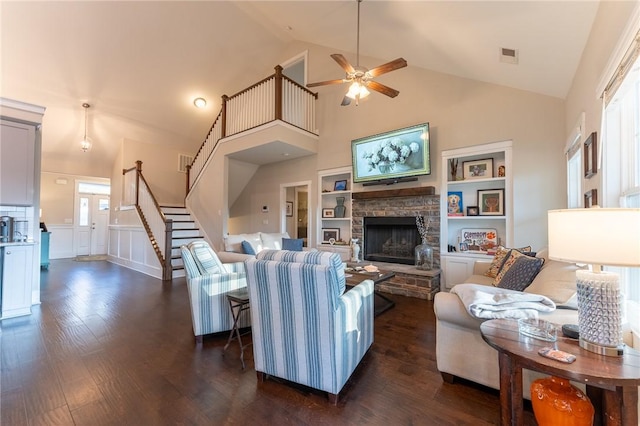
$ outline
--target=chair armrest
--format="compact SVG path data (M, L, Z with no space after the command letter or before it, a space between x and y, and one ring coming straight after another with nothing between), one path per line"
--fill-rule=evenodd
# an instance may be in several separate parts
M246 275L244 272L240 273L232 272L234 273L220 274L205 274L188 280L188 284L192 289L210 296L223 295L230 291L246 287Z

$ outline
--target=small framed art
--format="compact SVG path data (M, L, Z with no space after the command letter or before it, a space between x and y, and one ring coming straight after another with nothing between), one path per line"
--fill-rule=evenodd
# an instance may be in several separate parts
M334 191L345 191L347 188L347 180L339 180L334 182Z
M463 203L463 193L460 191L449 191L447 198L447 206L448 216L464 216Z
M504 189L488 189L486 190L478 190L478 198L479 215L482 216L504 216Z
M584 143L584 177L589 178L597 173L597 132L592 132L589 136Z
M322 217L325 218L334 218L335 216L334 209L332 208L323 208L322 211Z
M467 212L467 216L477 216L479 215L479 211L478 206L467 206L466 211Z
M322 231L322 242L324 243L328 243L339 241L340 237L340 229L338 228L323 228Z
M493 158L479 160L463 162L463 176L464 180L482 179L491 178L493 177Z
M286 216L288 217L292 217L293 215L293 202L286 202Z

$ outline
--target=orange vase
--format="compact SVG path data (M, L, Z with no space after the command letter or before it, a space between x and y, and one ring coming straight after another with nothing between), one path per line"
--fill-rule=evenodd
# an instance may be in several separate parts
M594 408L587 396L581 391L570 384L569 380L554 376L536 380L531 385L531 399L534 413L538 426L593 426Z

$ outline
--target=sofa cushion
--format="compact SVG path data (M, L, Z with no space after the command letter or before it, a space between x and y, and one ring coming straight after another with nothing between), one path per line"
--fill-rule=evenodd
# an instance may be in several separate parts
M525 292L540 294L547 296L558 305L562 306L567 304L576 292L576 271L583 268L571 263L549 260L544 265L530 286L525 289Z
M249 241L245 240L243 242L242 240L241 246L244 254L252 255L256 255L255 249L254 248Z
M303 240L301 239L297 239L283 238L282 241L282 249L284 250L295 251L302 251L303 249Z
M525 255L518 258L515 262L502 277L497 286L500 288L522 291L529 286L539 272L543 265L544 261L543 259L536 258Z
M259 233L245 234L241 234L229 235L225 236L224 240L225 244L225 251L239 253L244 253L242 246L242 241L247 241L251 244L254 249L256 253L262 249L262 241Z
M265 233L261 232L260 235L262 243L262 247L256 251L256 253L264 249L281 250L282 248L282 238L289 238L289 234L287 232L283 233Z
M496 251L496 253L493 258L491 264L489 268L485 273L486 276L495 278L499 272L503 264L511 249L501 246L499 246ZM521 253L530 252L532 247L530 246L523 247L514 249Z

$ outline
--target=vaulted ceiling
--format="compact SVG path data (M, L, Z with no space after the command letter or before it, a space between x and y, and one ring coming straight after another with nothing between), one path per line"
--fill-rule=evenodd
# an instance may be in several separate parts
M187 153L195 152L219 110L220 96L233 93L272 73L274 62L293 41L305 42L333 48L355 62L357 1L301 1L63 2L0 2L1 65L0 96L46 106L43 141L43 170L108 176L122 138L154 143L183 145ZM598 1L381 1L365 0L361 5L360 55L380 59L379 63L365 64L371 67L401 56L412 66L563 98L567 95L598 7ZM79 150L84 120L82 102L90 102L89 134L94 140L94 149L86 155ZM499 62L500 48L517 49L520 62L516 65ZM192 101L197 95L210 100L205 110L194 109ZM322 79L342 78L341 70L335 64L334 73L323 75Z

